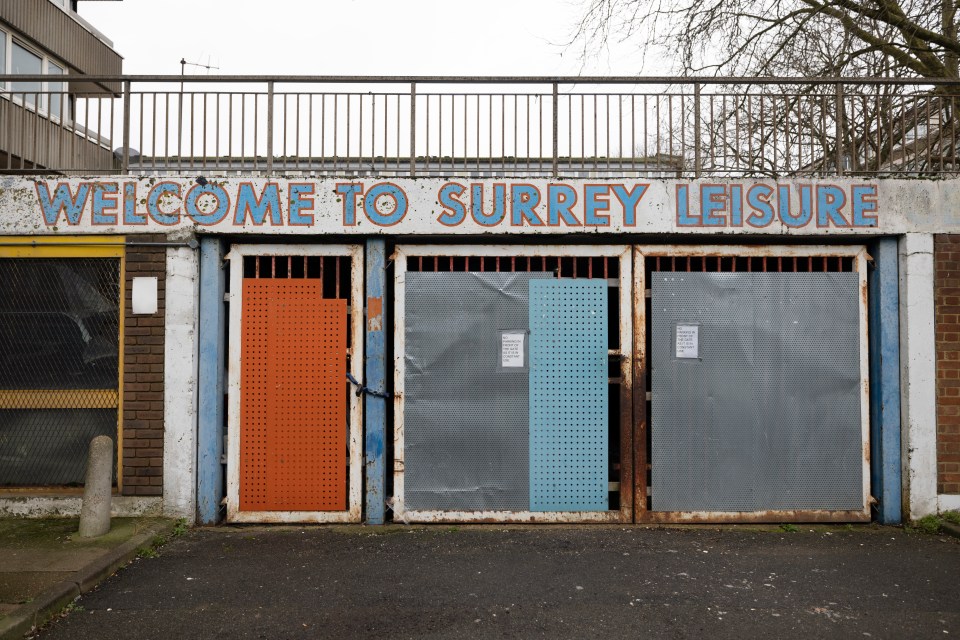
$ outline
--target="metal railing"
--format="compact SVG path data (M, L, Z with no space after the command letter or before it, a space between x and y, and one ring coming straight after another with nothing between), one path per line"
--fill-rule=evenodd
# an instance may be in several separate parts
M67 173L278 175L414 176L653 177L872 175L944 175L958 172L956 107L960 101L960 80L807 78L398 77L284 76L90 76L88 80L120 82L123 91L112 98L40 90L43 76L0 76L0 173Z

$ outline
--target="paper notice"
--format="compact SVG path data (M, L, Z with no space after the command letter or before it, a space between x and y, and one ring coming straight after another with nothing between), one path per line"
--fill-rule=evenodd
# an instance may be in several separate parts
M501 334L501 367L506 368L524 368L524 346L525 334L517 332L505 332Z
M676 325L676 358L688 358L695 359L699 358L699 325Z

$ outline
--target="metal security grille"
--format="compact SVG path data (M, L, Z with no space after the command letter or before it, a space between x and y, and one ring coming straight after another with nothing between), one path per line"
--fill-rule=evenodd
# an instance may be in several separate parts
M398 513L417 521L458 521L482 518L511 519L513 513L527 521L539 521L541 512L548 521L616 521L629 515L632 503L632 467L623 467L622 451L628 451L631 409L630 366L622 345L629 345L630 322L628 290L631 268L626 247L428 247L398 247L398 278L405 278L404 295L398 302L398 322L403 324L403 354L397 388L402 391L398 463L394 478L402 504ZM500 334L525 329L539 308L533 298L533 284L559 285L542 300L547 306L565 301L577 308L577 322L589 321L590 371L576 371L572 362L582 356L582 344L550 353L546 346L535 347L548 357L534 368L534 336L528 335L529 366L520 373L524 383L508 391L522 391L523 442L516 445L480 436L471 448L481 447L480 467L500 475L498 486L464 483L485 492L483 501L467 503L448 492L441 499L423 496L424 474L436 474L440 465L448 465L453 476L463 468L447 459L464 449L453 446L446 456L423 449L420 414L454 405L462 392L418 398L426 363L412 353L417 349L442 350L424 328L436 323L436 314L471 309L477 304L471 295L453 295L447 302L423 309L423 277L487 279L488 275L502 278L514 274L530 275L530 300L503 287L501 294L521 307L524 323L497 323L494 343L483 346L482 331L451 325L461 349L471 347L471 355L463 355L459 368L484 366L481 361L491 360L499 366L492 374L470 374L485 384L503 371ZM478 396L462 403L473 406L480 420L488 422L506 396L480 387ZM590 377L589 396L577 407L570 406L570 420L539 419L568 401L559 396L584 390L583 380L575 381L576 376ZM586 328L560 322L560 316L547 318L539 330L569 341L584 340ZM522 450L524 479L505 491L501 480L517 470L501 469L516 451ZM589 289L589 311L582 290L568 300L564 293L568 285ZM465 380L460 374L432 377L454 386ZM502 423L498 420L482 432L496 439ZM542 403L534 407L534 381L539 380ZM505 446L512 452L489 454ZM459 423L455 415L442 426ZM483 329L492 326L488 317Z
M726 255L653 255L645 257L646 282L650 282L651 271L703 272L716 273L759 272L856 272L855 257L844 255L761 255L746 256Z
M533 272L551 274L556 278L602 279L606 281L608 286L607 302L608 314L608 348L611 359L619 360L620 336L619 282L620 270L619 256L538 255L477 255L473 256L457 255L411 255L406 258L406 272ZM615 371L611 376L611 384L620 384Z
M645 284L645 352L648 428L644 429L647 509L672 513L811 513L822 510L854 515L864 509L863 479L862 364L863 301L860 290L865 253L851 248L798 248L724 247L708 249L677 247L639 249ZM699 333L697 358L677 357L679 330L693 325ZM702 406L698 404L701 392L709 397Z
M863 507L858 323L857 274L765 273L721 274L654 272L652 280L652 432L653 510L664 511L856 510ZM678 357L678 326L698 326L696 357Z
M619 276L619 258L610 256L517 255L513 256L484 255L470 256L458 255L440 256L436 255L424 256L414 256L407 257L407 272L552 272L557 278L595 278L614 279Z
M0 280L4 289L0 301L0 486L58 486L81 485L84 480L87 448L92 437L105 434L117 441L121 269L120 258L0 258Z
M348 433L346 379L348 367L348 300L350 293L350 257L290 255L286 256L245 256L243 262L239 505L242 511L345 511L348 507Z

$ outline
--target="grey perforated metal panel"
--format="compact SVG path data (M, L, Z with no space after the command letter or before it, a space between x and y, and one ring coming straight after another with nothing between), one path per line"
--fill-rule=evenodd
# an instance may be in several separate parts
M501 332L505 330L528 331L528 281L533 278L551 277L543 273L448 272L438 273L407 272L405 289L404 420L404 499L407 510L527 510L529 506L529 368L500 368Z
M702 273L654 272L652 276L650 373L652 389L651 435L652 509L658 511L863 510L860 393L859 291L857 273ZM698 358L677 358L676 325L699 326Z

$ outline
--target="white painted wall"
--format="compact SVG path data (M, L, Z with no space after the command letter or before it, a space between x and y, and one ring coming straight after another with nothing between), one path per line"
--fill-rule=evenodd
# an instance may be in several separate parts
M900 316L901 336L900 348L901 374L901 419L902 423L901 456L905 515L913 520L938 511L936 436L936 363L935 343L933 235L908 232L899 241Z
M960 510L960 495L946 494L940 494L938 497L938 508L939 512L952 511Z
M199 256L197 250L184 247L167 249L166 299L165 303L164 440L163 515L187 519L191 524L196 519L196 468L198 397L197 391L199 347L198 333L199 303Z
M82 505L82 496L52 496L25 495L0 499L0 517L79 517ZM162 510L162 499L157 497L114 496L111 499L111 517L122 517L159 516Z

